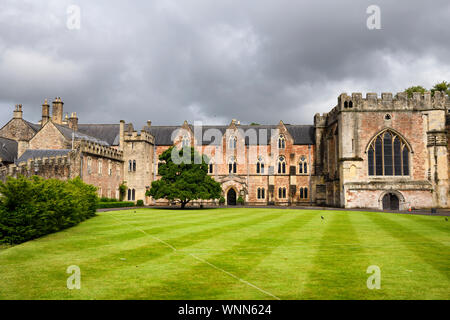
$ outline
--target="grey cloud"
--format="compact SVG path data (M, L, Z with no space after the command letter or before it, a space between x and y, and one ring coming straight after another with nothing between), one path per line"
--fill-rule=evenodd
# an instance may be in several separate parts
M450 2L442 0L434 1L432 6L426 6L420 1L376 1L381 8L382 30L369 31L366 27L366 9L373 1L291 1L285 0L215 1L139 1L128 3L121 1L60 1L38 2L5 0L0 3L0 123L4 124L11 116L13 103L23 103L26 119L37 121L40 116L40 105L44 98L62 97L67 111L77 111L81 122L104 122L115 123L120 119L133 121L139 128L148 118L156 124L180 124L184 120L201 120L213 123L227 123L233 117L245 122L276 123L281 119L288 123L311 123L313 114L330 110L340 92L364 91L399 91L410 85L420 84L430 87L435 81L450 80L449 45L445 38L450 26ZM66 9L71 3L81 7L81 30L66 29Z

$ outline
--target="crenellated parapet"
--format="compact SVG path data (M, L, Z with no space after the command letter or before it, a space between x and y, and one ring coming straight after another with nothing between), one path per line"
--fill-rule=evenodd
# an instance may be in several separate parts
M30 159L26 162L22 162L18 164L13 164L6 166L0 168L0 180L4 182L8 176L17 178L19 176L30 177L36 175L46 178L68 179L71 178L71 167L73 163L73 158L76 152L70 152L69 154L60 156L36 158Z
M350 96L343 92L338 98L338 105L331 111L335 110L339 112L366 111L388 110L391 111L412 110L417 111L439 109L445 110L448 103L448 98L446 94L442 92L435 92L433 96L430 92L421 93L417 92L413 93L412 97L408 97L408 94L404 92L398 92L395 96L391 93L383 93L379 97L377 93L367 93L364 99L361 93L354 93Z
M86 141L82 140L84 141L80 141L78 148L83 153L94 155L100 157L102 157L120 161L123 161L123 151L117 149L109 146L100 145L100 144L90 141Z
M154 144L154 138L151 134L144 130L139 131L141 132L135 131L129 131L124 133L124 141L127 142L146 142L152 144Z
M326 127L327 121L327 113L319 114L321 113L316 113L314 117L314 125L316 128L325 127Z

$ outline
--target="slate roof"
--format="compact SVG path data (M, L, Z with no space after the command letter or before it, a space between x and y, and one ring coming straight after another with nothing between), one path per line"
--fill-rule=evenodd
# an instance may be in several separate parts
M296 145L315 145L315 133L313 125L293 125L285 124L286 127L289 133L293 138ZM256 144L262 145L266 145L270 143L270 138L272 131L277 129L278 125L236 125L237 128L243 130L247 135L245 140L247 145L254 142L250 140L249 129L254 129L256 134ZM143 129L155 137L155 145L168 146L174 144L170 137L174 131L181 128L181 126L147 126ZM206 125L202 127L202 139L203 145L218 145L221 143L221 139L218 140L215 136L219 135L224 135L229 125ZM209 132L211 136L206 137L205 132L210 129L214 129ZM194 127L190 125L190 129L194 132ZM199 140L196 136L197 142Z
M18 145L17 141L11 139L0 137L0 158L1 158L3 162L13 163L17 156L18 149Z
M78 132L91 136L104 141L111 145L119 145L120 135L119 137L120 131L120 124L78 124Z
M26 120L24 120L26 124L30 126L35 132L37 132L41 129L41 125L39 124L32 123Z
M30 159L48 157L64 156L68 154L68 153L72 151L71 149L49 150L40 149L36 150L31 150L29 149L24 152L22 156L18 159L17 163L26 162Z
M72 135L74 132L74 136L75 140L81 140L94 142L103 145L107 146L110 145L109 143L100 139L99 138L84 134L78 131L74 131L68 127L62 125L54 124L56 128L60 131L67 140L72 140Z

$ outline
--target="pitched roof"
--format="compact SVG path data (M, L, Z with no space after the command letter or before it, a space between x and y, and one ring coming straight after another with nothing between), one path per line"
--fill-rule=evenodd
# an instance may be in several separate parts
M0 157L4 163L5 162L13 163L17 156L18 149L18 145L17 141L11 139L0 137Z
M102 140L106 142L110 145L119 145L120 125L118 124L78 124L78 132L82 133L95 138Z
M23 154L18 160L17 163L26 162L30 159L40 158L47 157L51 157L62 156L66 155L73 150L69 149L51 150L47 150L41 149L35 150L27 149Z
M107 146L110 144L109 143L100 139L82 133L78 131L75 131L65 126L57 124L54 124L56 128L60 131L67 140L72 140L72 136L74 136L75 140L81 140L94 142L103 145Z
M265 145L270 144L272 130L275 130L279 127L276 125L235 125L238 129L243 130L246 135L245 140L246 145L251 144ZM314 145L315 143L314 125L291 125L287 124L286 127L289 133L293 137L295 145ZM143 129L154 136L156 145L169 146L173 144L172 137L172 133L182 127L180 126L147 126ZM221 138L225 133L229 125L206 125L202 127L202 145L220 145L222 141ZM249 129L253 129L256 136L256 142L250 141L253 134ZM196 134L192 125L189 125L190 129ZM200 136L195 139L199 141ZM207 135L204 134L209 131Z
M41 125L39 124L32 123L26 120L24 120L26 124L32 128L35 132L37 132L41 129Z

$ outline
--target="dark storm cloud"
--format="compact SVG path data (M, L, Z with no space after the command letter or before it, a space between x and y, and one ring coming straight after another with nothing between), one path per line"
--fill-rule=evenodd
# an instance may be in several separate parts
M185 120L203 120L210 123L228 123L232 117L245 122L276 123L281 119L288 123L312 123L313 113L327 111L335 104L338 93L397 91L418 83L430 88L436 81L450 80L449 43L445 38L450 26L450 3L445 0L427 6L421 1L289 1L285 0L223 1L216 0L190 1L138 1L127 3L120 1L72 1L37 2L33 1L1 1L0 7L0 123L4 124L10 117L14 103L23 103L26 119L37 121L40 116L40 105L44 98L62 97L67 111L77 111L81 122L117 122L121 119L134 122L140 127L147 118L158 124L178 124ZM374 3L381 8L381 30L368 30L366 8ZM81 8L81 30L68 30L66 9L72 3Z

